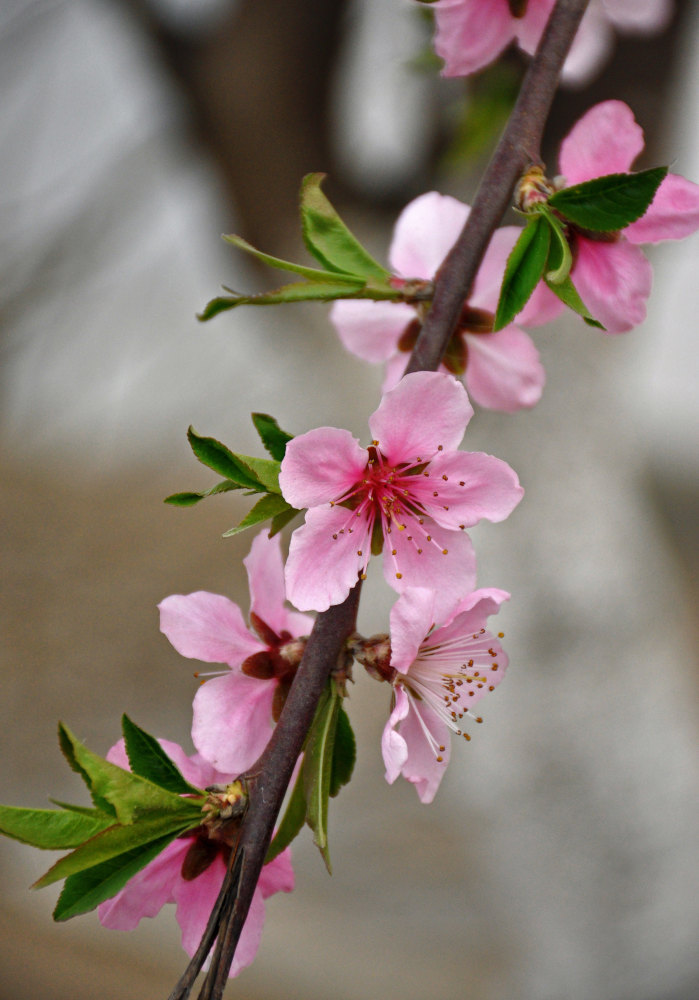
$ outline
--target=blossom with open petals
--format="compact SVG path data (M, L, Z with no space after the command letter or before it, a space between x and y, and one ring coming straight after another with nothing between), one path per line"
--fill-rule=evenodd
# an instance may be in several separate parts
M211 841L200 828L173 841L152 861L128 881L124 888L98 907L99 920L106 927L119 930L133 930L143 917L154 917L167 902L176 904L176 918L181 928L183 948L191 957L198 947L225 876L231 848L224 843ZM230 976L234 976L253 961L259 947L265 916L264 900L278 891L289 892L295 887L290 851L288 847L262 869L230 971ZM161 745L189 783L203 789L214 784L228 784L233 776L222 774L198 755L188 757L179 745L162 739ZM107 759L125 769L130 769L122 739L108 752ZM195 852L198 864L185 863Z
M464 598L440 627L433 626L436 617L434 593L424 588L412 588L405 591L395 603L390 616L391 643L390 680L393 686L394 704L382 738L382 750L388 783L393 783L400 773L413 784L422 802L429 803L433 799L449 761L451 732L470 740L463 728L465 716L480 721L470 710L501 682L509 661L497 638L485 629L486 621L510 595L498 589L480 589Z
M251 596L250 620L253 631L246 627L240 608L227 597L202 591L165 598L159 605L161 630L181 655L211 663L224 663L230 668L206 681L198 690L194 700L192 738L197 750L216 767L229 773L241 774L257 759L268 742L273 721L278 715L303 651L303 644L298 637L309 635L313 622L310 617L287 610L285 605L284 574L278 535L270 539L264 531L256 537L245 561Z
M571 278L588 310L611 333L625 332L643 321L652 281L652 268L638 245L685 237L699 229L699 186L678 175L668 174L661 183L650 206L642 217L616 234L594 234L569 228L574 260ZM621 101L611 100L595 105L574 126L560 147L559 168L568 185L574 185L607 174L628 172L644 146L644 136L629 107Z
M538 325L554 318L561 310L561 303L541 282L516 322L497 332L491 332L507 258L522 230L510 225L494 232L468 299L464 304L460 323L451 339L441 370L462 375L470 397L480 406L507 412L534 405L540 400L546 374L532 340L518 324ZM392 388L403 374L421 326L419 307L400 302L356 300L338 300L329 314L344 345L349 351L370 362L387 362L384 389ZM397 219L389 254L390 265L398 279L432 279L457 238L470 212L470 207L451 197L429 192L412 201Z
M445 63L443 71L444 76L465 76L481 69L495 59L513 40L528 54L534 53L556 0L439 0L432 7L436 21L435 50ZM651 34L662 29L670 19L674 5L672 0L591 0L579 28L563 69L563 79L578 85L587 82L598 70L611 53L615 28L625 33Z
M366 569L371 552L382 548L384 575L389 585L400 592L408 586L425 586L436 590L439 614L445 615L475 584L475 562L472 545L464 530L484 518L497 522L507 517L523 494L515 472L504 462L487 454L462 452L457 449L473 412L463 385L450 375L436 372L420 372L406 375L395 388L386 393L369 422L373 442L365 449L348 431L330 427L316 428L289 441L278 479L285 499L296 508L308 508L304 525L293 533L286 568L287 595L297 608L323 610L342 601Z

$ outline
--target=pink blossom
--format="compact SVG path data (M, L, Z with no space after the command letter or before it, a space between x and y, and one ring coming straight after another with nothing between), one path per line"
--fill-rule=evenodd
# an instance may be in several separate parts
M250 621L254 632L246 627L240 607L226 597L202 591L165 598L159 605L161 630L181 655L211 663L224 663L230 668L206 681L199 689L194 699L192 737L196 749L214 765L227 773L241 774L257 759L268 742L273 719L277 718L304 648L297 637L309 634L313 624L312 618L288 610L285 606L284 573L278 535L270 539L264 531L254 539L250 553L244 561L248 576L251 599Z
M570 277L591 314L612 334L627 331L643 321L652 281L651 265L637 245L687 237L699 228L699 186L678 175L668 174L662 182L649 208L641 218L610 238L605 233L598 238L570 227L574 264ZM595 105L575 125L561 145L559 168L569 186L607 174L628 172L644 146L643 131L634 118L631 109L623 102L612 100Z
M133 930L143 917L154 917L166 903L176 903L176 918L181 928L183 948L191 957L198 947L224 878L230 851L226 844L208 839L199 829L174 840L152 861L133 877L119 893L99 906L98 913L101 923L110 929ZM230 976L235 976L252 962L259 947L265 916L264 900L278 891L289 892L294 888L294 876L288 847L263 868L231 967ZM190 784L203 789L213 784L228 784L233 776L222 774L197 754L189 758L178 745L162 739L160 744ZM200 842L202 852L206 857L206 867L193 877L184 878L182 873L185 860ZM107 759L125 769L130 769L122 739L108 752Z
M450 757L450 732L471 739L463 730L464 716L482 721L470 710L501 682L509 661L498 640L485 629L486 621L510 595L498 589L480 589L463 598L441 627L434 628L435 614L434 592L423 588L408 588L396 601L390 615L393 707L382 737L382 750L388 783L393 783L400 773L413 783L422 802L429 803L434 797Z
M535 51L556 0L440 0L433 5L436 21L435 50L445 63L444 76L464 76L477 71L493 61L513 40L530 56ZM674 6L671 0L591 0L564 66L563 78L573 84L585 84L598 70L611 53L615 27L624 33L651 34L661 30L671 18Z
M464 530L483 518L498 522L508 516L523 494L515 472L504 462L487 454L459 452L457 448L473 411L462 384L448 374L423 372L406 375L395 388L386 393L369 423L373 441L369 448L362 448L349 431L324 426L290 440L281 466L280 485L285 499L296 508L308 508L305 524L292 535L286 569L287 595L298 608L322 610L343 600L366 569L371 552L383 547L383 571L388 584L400 592L409 586L428 586L438 593L436 601L440 615L446 614L475 584L475 560L471 543Z
M442 370L462 374L470 397L481 406L506 412L535 405L540 398L546 375L532 340L518 325L512 324L493 334L491 329L507 258L521 231L517 226L499 228L493 235L468 300L464 305L461 322L450 343ZM345 347L368 362L388 362L383 389L393 388L403 373L420 327L420 308L404 303L340 300L333 306L330 316ZM417 198L404 209L397 221L388 259L398 278L431 280L458 236L470 212L470 207L453 198L430 192ZM549 321L561 311L561 303L541 282L518 320L533 325Z

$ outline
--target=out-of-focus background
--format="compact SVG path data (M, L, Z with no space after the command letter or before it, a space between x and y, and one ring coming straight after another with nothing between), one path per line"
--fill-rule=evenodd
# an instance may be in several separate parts
M194 664L179 657L158 632L157 602L170 593L207 589L248 602L241 562L251 538L219 538L241 515L245 502L221 496L188 511L162 507L162 496L213 481L192 459L184 437L188 423L245 451L257 448L247 414L270 411L293 433L324 423L349 427L364 440L367 416L377 404L380 376L343 352L321 306L239 311L201 327L194 315L223 283L242 290L268 285L277 278L254 269L218 237L234 230L271 253L300 255L295 198L304 172L328 170L327 191L374 252L384 260L395 215L409 199L430 188L470 198L494 135L481 125L496 118L524 65L516 54L474 82L444 81L428 65L430 31L423 11L407 0L266 0L5 0L0 11L0 274L2 581L1 802L37 806L82 795L56 747L55 724L60 717L99 753L117 739L123 710L148 730L188 747ZM385 785L378 741L388 707L388 692L359 675L348 707L360 741L356 776L331 809L332 880L305 835L295 845L297 892L271 900L258 961L228 988L238 999L437 1000L687 1000L698 995L697 762L696 498L699 487L696 323L698 238L651 252L657 277L648 322L630 335L608 338L567 317L535 334L549 377L541 405L517 416L477 413L465 442L512 462L528 493L508 522L474 530L482 583L514 593L500 617L512 666L469 746L459 745L434 805L423 807L407 784ZM165 998L186 963L172 912L127 934L102 930L94 914L57 926L49 918L57 891L26 891L53 859L9 841L0 845L0 996L67 1000ZM631 104L649 139L644 165L672 161L673 169L699 181L699 10L685 1L668 31L652 39L619 39L613 62L588 90L561 92L549 127L549 151L586 107L611 96ZM374 575L359 618L364 633L383 629L391 599Z

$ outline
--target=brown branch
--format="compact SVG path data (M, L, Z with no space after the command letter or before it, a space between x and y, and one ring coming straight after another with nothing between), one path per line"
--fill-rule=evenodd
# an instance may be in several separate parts
M408 371L437 370L492 235L509 204L516 181L529 162L537 160L543 132L563 63L589 0L558 0L521 88L520 95L496 151L484 175L466 224L436 277L433 303L409 362ZM263 755L245 776L250 796L236 854L239 874L234 904L229 906L231 878L226 881L205 932L205 942L218 935L211 966L198 1000L221 1000L235 950L264 861L281 804L323 688L344 647L345 640L354 631L360 588L358 583L345 601L318 616L277 726ZM202 964L202 945L169 1000L186 1000Z

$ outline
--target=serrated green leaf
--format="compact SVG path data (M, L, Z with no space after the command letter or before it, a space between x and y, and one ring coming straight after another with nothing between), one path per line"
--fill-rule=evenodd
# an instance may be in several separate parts
M92 868L125 853L128 853L165 836L175 837L189 829L195 829L201 822L201 807L197 809L192 808L189 818L185 819L181 816L161 815L151 819L145 819L129 825L114 824L92 836L69 854L60 859L34 884L33 888L41 888L82 871Z
M547 281L547 285L565 305L582 317L587 324L601 330L605 330L604 326L592 316L580 297L569 275L564 282L554 284Z
M177 833L172 833L67 878L53 914L54 920L63 921L93 909L101 903L117 894L131 878L141 870L175 839Z
M90 783L92 794L113 808L120 823L130 825L140 816L147 814L149 818L174 815L184 819L192 815L192 810L197 808L192 800L182 798L98 756L78 741L66 726L60 724L59 729L62 739L70 746L76 762Z
M255 479L258 485L258 491L262 490L271 493L280 494L279 479L280 462L278 461L233 453L234 459L245 471Z
M97 809L64 802L49 796L49 801L61 809L95 818L99 818L103 815ZM114 815L111 814L105 817L109 824L114 822Z
M125 713L122 717L122 728L125 744L125 748L132 772L175 794L182 795L193 794L201 797L204 792L187 782L177 767L155 738L139 728Z
M58 730L59 746L71 769L81 776L89 791L92 800L98 811L116 818L117 814L115 807L94 788L91 776L78 760L76 756L73 742L74 738L64 726L59 723Z
M113 823L113 817L105 814L96 814L93 809L86 812L74 810L33 809L0 805L0 832L6 836L38 848L62 850L76 847Z
M522 232L508 258L495 317L493 329L497 331L508 325L523 308L543 274L548 255L551 238L548 220L539 214L531 218Z
M269 847L265 860L266 865L280 854L295 838L302 829L306 816L306 803L304 789L304 777L300 771L289 800L283 818Z
M321 270L287 261L270 255L258 250L242 238L234 235L228 235L223 237L225 241L239 248L272 268L298 274L313 282L321 282L326 281L337 282L339 273L346 274L347 279L353 282L362 274L339 271L335 267L330 270Z
M338 707L337 723L336 727L329 792L330 797L336 797L342 786L350 781L356 760L356 740L348 716L341 703Z
M199 436L190 425L187 436L194 455L204 465L223 476L240 487L258 492L267 490L257 478L250 468L245 467L232 452L225 445L213 438Z
M546 205L541 205L539 209L548 221L551 232L551 242L546 267L545 278L548 285L562 284L568 278L573 262L571 250L566 235L560 222Z
M266 520L283 514L288 510L292 510L281 495L269 493L260 499L238 525L223 533L223 537L230 537Z
M319 262L332 271L362 276L384 282L390 277L390 272L374 259L350 231L321 190L321 184L325 174L313 172L303 179L301 191L301 213L303 237L308 250Z
M286 446L293 436L282 430L275 418L268 414L262 413L251 413L252 421L265 448L275 461L281 462L285 456Z
M231 482L230 480L224 480L208 490L197 492L192 491L173 494L165 498L163 502L174 506L185 507L189 507L208 497L230 491L244 489L240 484Z
M306 821L314 835L314 842L319 849L329 873L331 869L327 832L328 805L333 763L333 754L340 698L333 683L329 682L319 702L312 725L306 741L302 771L304 782L304 794L306 802Z
M282 510L272 518L268 537L272 537L279 532L302 511L287 505L287 509Z
M660 167L633 173L610 174L563 189L550 197L547 203L568 220L589 231L612 232L620 230L643 216L652 202L658 188L668 171L668 167Z
M273 290L252 295L239 295L219 296L211 300L197 317L201 321L207 321L220 313L243 305L260 306L309 301L331 301L339 299L356 297L356 293L365 287L365 281L361 278L341 280L339 276L335 274L335 281L308 281L291 283ZM386 295L376 297L392 297L399 298L399 293L390 296Z

